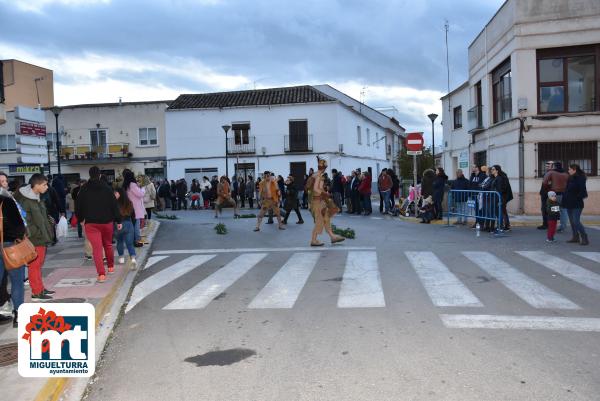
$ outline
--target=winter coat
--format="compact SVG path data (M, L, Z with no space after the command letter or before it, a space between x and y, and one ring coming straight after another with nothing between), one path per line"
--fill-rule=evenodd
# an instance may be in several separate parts
M164 183L160 185L158 191L158 196L162 198L166 198L170 197L170 186L168 183Z
M200 193L201 191L201 187L199 183L197 182L193 182L191 186L190 191L192 193Z
M372 195L371 194L371 179L369 176L365 176L360 183L358 187L358 191L361 195L366 196Z
M26 185L15 192L15 199L22 208L26 215L27 228L29 238L34 246L47 246L53 242L54 235L52 226L49 220L44 202L40 200L40 195L33 192L31 185Z
M245 195L248 199L252 199L254 197L255 187L255 181L253 180L249 180L246 184L245 191Z
M183 180L182 180L176 184L176 196L179 198L184 198L186 195L188 191L187 183Z
M144 187L144 196L143 198L144 208L148 209L150 208L154 208L155 206L156 194L156 189L153 183L151 181L149 184Z
M57 206L60 213L65 213L66 207L66 194L65 185L63 179L61 175L56 175L52 181L52 187L56 193L58 202Z
M43 200L46 207L46 211L48 215L52 217L57 223L59 218L59 213L65 213L64 209L61 210L60 201L56 192L54 188L49 186L47 192L41 195L42 202Z
M443 176L436 175L433 181L433 196L434 202L438 202L442 200L444 195L445 186L448 179L447 175L441 175Z
M549 197L546 202L546 206L547 216L548 220L552 220L556 221L559 220L560 216L560 207L558 201L552 201Z
M137 183L131 182L127 191L127 195L134 207L135 213L135 219L143 219L145 216L146 210L145 212L144 201L145 189L139 187Z
M503 204L507 204L509 202L513 199L512 188L511 190L510 182L507 176L503 174L501 174L496 177L492 180L491 190L495 191L500 193L502 200Z
M428 169L424 171L421 183L421 196L425 198L429 196L433 196L433 183L435 176L434 170Z
M341 174L337 173L333 178L332 189L332 193L343 193L344 191Z
M75 211L78 221L87 223L104 224L115 222L120 223L121 217L118 208L117 201L114 195L114 191L104 183L99 180L90 180L80 189L75 205Z
M470 189L473 190L480 190L480 184L484 181L487 176L484 172L480 172L479 174L471 174L470 181L469 179L470 185Z
M17 205L17 203L10 193L4 189L0 187L0 200L3 217L2 225L3 223L3 234L5 242L13 242L17 239L22 239L26 232L26 229L23 218L19 209L20 205Z
M286 193L285 210L287 211L292 210L298 207L298 191L294 183L289 183L291 184L286 184Z
M239 183L238 191L238 195L240 198L244 198L245 197L246 187L246 183L242 181L242 182Z
M452 182L451 187L452 190L469 190L470 188L470 182L463 175Z
M567 209L584 209L584 199L587 198L586 177L583 175L571 175L567 182L567 186L562 198L562 206Z

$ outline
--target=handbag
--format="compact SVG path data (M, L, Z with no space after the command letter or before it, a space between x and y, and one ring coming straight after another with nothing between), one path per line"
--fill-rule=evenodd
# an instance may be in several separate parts
M2 249L2 257L4 261L5 270L11 270L19 268L37 258L37 253L34 246L26 236L21 240L16 240L14 245L6 247L4 245L3 214L2 210L3 202L0 202L0 242Z

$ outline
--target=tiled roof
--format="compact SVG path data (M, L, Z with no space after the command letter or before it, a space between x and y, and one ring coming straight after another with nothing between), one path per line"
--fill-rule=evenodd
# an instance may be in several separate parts
M200 109L232 107L255 106L307 103L333 102L337 100L326 95L311 86L307 86L288 87L254 90L197 94L182 94L170 104L169 110L190 109Z

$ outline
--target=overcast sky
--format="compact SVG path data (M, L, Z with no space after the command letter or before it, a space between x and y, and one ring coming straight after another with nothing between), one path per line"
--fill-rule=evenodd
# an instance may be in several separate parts
M441 97L447 89L444 19L449 20L450 88L455 88L467 79L467 47L502 4L502 0L191 0L0 0L0 59L16 59L53 69L55 82L55 102L59 105L106 102L153 100L174 99L179 93L196 93L308 84L329 84L358 99L374 107L397 107L400 123L409 131L431 131L427 114L435 112L441 116ZM441 145L441 128L438 124L436 144Z

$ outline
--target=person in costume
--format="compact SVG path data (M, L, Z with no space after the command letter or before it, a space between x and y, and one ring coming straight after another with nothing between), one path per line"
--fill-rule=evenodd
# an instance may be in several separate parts
M239 212L236 201L232 198L230 186L229 182L225 176L222 176L218 185L217 186L217 199L215 203L215 218L218 218L221 213L224 207L234 207L234 218L240 218Z
M281 230L285 230L280 213L279 204L281 194L274 176L272 176L269 171L265 171L263 179L259 185L259 193L261 208L257 218L257 224L254 231L260 231L260 227L262 220L269 209L271 209L277 218L280 231Z
M311 215L312 213L315 225L312 232L311 242L310 246L323 246L324 244L318 240L318 236L325 230L329 235L333 244L344 241L345 238L334 234L331 225L331 218L340 211L332 199L331 194L327 191L326 178L326 172L327 164L326 160L320 159L317 155L318 165L318 170L309 177L305 189L308 193Z

